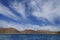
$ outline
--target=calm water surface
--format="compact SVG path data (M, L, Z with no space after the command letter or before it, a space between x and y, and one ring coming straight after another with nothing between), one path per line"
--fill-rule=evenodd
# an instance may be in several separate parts
M60 34L0 34L0 40L60 40Z

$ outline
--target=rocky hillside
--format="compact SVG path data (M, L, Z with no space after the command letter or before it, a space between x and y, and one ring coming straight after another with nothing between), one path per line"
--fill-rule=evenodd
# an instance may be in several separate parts
M19 33L21 32L13 28L0 28L0 34L12 34Z
M43 30L39 30L37 31L33 30L29 30L19 31L13 28L0 28L0 34L60 34L60 32L55 32Z

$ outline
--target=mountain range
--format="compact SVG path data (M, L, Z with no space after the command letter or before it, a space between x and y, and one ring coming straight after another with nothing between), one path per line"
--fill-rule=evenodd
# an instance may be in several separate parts
M19 31L14 28L0 28L0 34L60 34L60 32L56 32L45 30L36 30L38 31L33 30L29 30Z

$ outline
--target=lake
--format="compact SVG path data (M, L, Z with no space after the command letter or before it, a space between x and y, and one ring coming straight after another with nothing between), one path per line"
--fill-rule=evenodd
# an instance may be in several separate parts
M60 34L0 34L0 40L60 40Z

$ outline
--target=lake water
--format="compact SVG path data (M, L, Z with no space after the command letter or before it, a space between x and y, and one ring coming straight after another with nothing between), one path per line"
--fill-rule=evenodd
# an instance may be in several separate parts
M60 40L60 34L0 34L0 40Z

